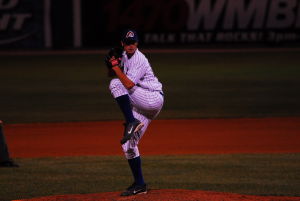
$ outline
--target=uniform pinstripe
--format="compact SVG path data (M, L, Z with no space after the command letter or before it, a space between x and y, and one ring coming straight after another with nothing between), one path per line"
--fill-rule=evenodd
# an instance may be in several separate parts
M128 58L125 52L124 52L121 63L123 67L123 72L130 80L134 82L135 86L129 90L127 90L118 78L112 79L109 86L111 93L114 98L127 94L129 97L131 102L133 114L135 118L143 122L144 126L138 133L135 133L134 137L122 145L123 150L127 159L131 159L139 156L138 144L145 132L152 119L154 119L159 113L163 105L164 99L162 93L162 85L154 74L152 69L149 63L147 58L137 49L132 57Z

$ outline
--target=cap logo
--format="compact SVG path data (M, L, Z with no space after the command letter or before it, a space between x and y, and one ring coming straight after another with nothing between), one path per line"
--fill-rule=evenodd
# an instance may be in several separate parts
M128 33L127 31L126 38L133 38L134 37L134 33L132 31L129 31Z

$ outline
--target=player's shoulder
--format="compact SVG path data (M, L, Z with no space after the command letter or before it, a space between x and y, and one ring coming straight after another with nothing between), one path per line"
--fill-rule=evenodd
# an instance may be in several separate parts
M136 53L137 56L144 56L145 58L145 55L137 48L135 53Z
M144 53L142 53L138 48L136 51L136 55L139 59L148 60Z

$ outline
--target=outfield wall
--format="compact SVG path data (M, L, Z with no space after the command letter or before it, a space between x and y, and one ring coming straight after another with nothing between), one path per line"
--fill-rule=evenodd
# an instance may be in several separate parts
M13 49L95 49L107 47L118 44L119 31L126 27L132 27L138 30L140 37L140 43L145 47L174 47L199 47L222 46L270 46L291 47L300 45L300 0L154 0L90 0L86 1L77 0L0 0L0 50Z

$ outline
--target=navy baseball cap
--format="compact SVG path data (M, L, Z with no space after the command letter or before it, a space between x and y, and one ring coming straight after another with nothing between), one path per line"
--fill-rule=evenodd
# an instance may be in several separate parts
M133 43L138 42L138 36L136 31L135 30L127 29L129 30L125 30L122 35L121 38L122 42L124 42L126 44L135 44Z

